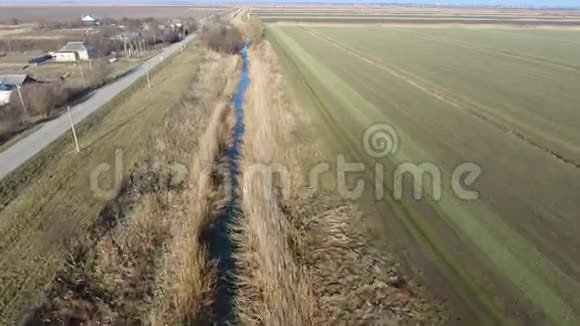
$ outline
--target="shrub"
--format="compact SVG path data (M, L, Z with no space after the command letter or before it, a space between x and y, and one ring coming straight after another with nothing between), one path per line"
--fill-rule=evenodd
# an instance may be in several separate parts
M201 38L204 43L208 48L217 52L236 54L244 47L244 40L242 34L238 28L224 23L218 24L204 28Z
M32 116L48 117L55 106L56 102L50 85L38 84L30 84L22 87L22 92L28 113Z
M17 106L12 104L7 104L9 105L0 106L0 143L4 142L11 134L18 130L21 124L25 117L22 110L20 105Z
M91 87L99 87L105 84L108 80L112 71L110 64L104 59L98 59L93 61L92 68L91 77Z
M264 34L264 29L263 25L259 19L255 17L252 17L245 25L245 31L248 38L255 42L258 42L263 38Z
M197 20L193 19L194 20L185 21L184 24L184 30L186 35L188 35L198 30L199 28L199 24Z
M244 46L244 39L239 29L234 26L223 24L207 27L202 34L202 39L207 47L217 52L234 54L239 52Z
M55 82L47 84L32 84L24 85L21 90L28 115L33 116L38 116L46 118L51 116L56 109L65 105L72 97L76 95L74 91L66 86L61 82ZM21 107L20 101L17 92L13 92L11 99L11 106L16 107Z
M180 36L178 32L176 31L170 31L165 33L164 33L162 37L163 42L169 44L176 43L176 42L180 41Z
M161 39L162 35L158 30L151 30L146 32L145 31L143 38L146 45L153 46L161 42L163 40Z

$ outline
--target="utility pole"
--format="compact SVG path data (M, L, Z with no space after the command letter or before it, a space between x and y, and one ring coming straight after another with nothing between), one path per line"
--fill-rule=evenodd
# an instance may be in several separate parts
M23 99L22 93L21 90L21 86L19 85L17 85L17 90L22 107L24 111L24 112L28 113L27 110L25 103Z
M67 106L68 117L69 119L70 125L74 140L76 152L80 152L80 147L78 141L74 124L72 117L70 106Z

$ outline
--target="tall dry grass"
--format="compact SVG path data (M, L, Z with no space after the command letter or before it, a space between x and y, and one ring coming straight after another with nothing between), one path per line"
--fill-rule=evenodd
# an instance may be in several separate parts
M303 251L301 240L280 204L285 198L289 198L291 189L278 181L271 187L267 172L263 176L261 165L265 167L274 162L295 168L299 166L289 149L297 145L291 134L298 122L295 113L290 110L291 102L284 91L281 76L274 71L272 53L263 46L258 48L252 48L249 53L249 65L250 83L244 103L245 133L242 153L241 198L240 206L243 216L238 221L236 237L239 246L236 256L239 287L236 306L239 320L242 324L283 325L314 325L314 301L309 272L296 258L296 254ZM301 172L293 170L294 175L286 175L282 178L297 179Z
M240 10L233 12L230 20L232 24L242 30L245 38L252 44L257 44L263 39L264 35L264 26L258 17L249 15L249 10L245 9L240 9Z
M208 260L202 234L212 222L213 212L225 198L225 192L215 177L228 142L232 126L231 111L227 104L232 95L238 76L238 57L207 52L195 80L184 96L183 103L169 111L164 128L152 138L150 155L147 161L132 170L118 199L102 212L102 217L89 238L77 245L69 264L57 277L44 303L37 310L35 318L49 324L68 324L171 325L186 323L207 324L211 318L210 309L215 282L213 262ZM188 166L187 171L176 170L174 166ZM189 172L184 180L176 178L183 172Z
M182 208L179 214L174 216L171 231L172 237L166 248L167 253L160 274L161 284L157 291L158 302L152 313L151 318L153 324L175 324L184 320L201 322L210 320L211 316L207 315L211 302L212 294L215 284L214 265L208 261L205 247L202 241L203 232L213 221L215 208L223 205L226 199L225 191L221 187L224 182L217 182L214 176L219 173L220 158L224 155L232 126L228 116L233 112L225 103L219 101L204 133L201 137L197 153L193 158L189 183L189 188L185 190L177 205Z
M233 92L237 75L238 58L232 56L209 53L208 61L201 68L197 88L192 96L194 100L185 110L179 119L169 126L178 127L165 129L171 134L168 138L168 144L159 143L158 147L165 147L169 144L178 151L192 152L187 186L172 203L172 208L165 217L170 220L169 234L171 235L164 247L164 254L157 275L158 285L155 291L155 303L150 315L150 322L155 325L170 325L182 322L207 322L211 317L208 312L215 283L213 262L208 261L205 247L201 238L204 231L212 222L214 208L224 202L225 194L216 183L214 177L229 138L231 127L229 116L232 112L226 104ZM209 119L203 119L203 115L188 115L184 112L197 111L209 113ZM184 139L199 139L196 146ZM198 130L205 130L200 135Z
M267 41L263 41L249 49L250 83L244 106L246 128L242 156L241 196L240 205L243 216L239 219L235 236L238 243L236 255L238 278L237 315L241 324L256 325L312 325L351 324L393 325L426 321L424 302L417 296L398 271L396 260L378 249L373 245L360 213L348 202L337 198L331 193L315 192L308 188L306 181L308 163L325 160L323 137L313 132L313 123L309 120L306 112L297 105L278 65L275 53Z

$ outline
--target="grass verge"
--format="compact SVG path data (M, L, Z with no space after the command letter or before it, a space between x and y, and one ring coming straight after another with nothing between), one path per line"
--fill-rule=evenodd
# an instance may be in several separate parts
M84 240L77 244L64 269L57 274L45 300L35 312L33 318L50 324L93 323L172 325L183 323L198 323L207 324L212 317L210 307L213 298L214 276L214 263L207 258L203 233L209 228L225 194L219 175L220 161L231 128L228 123L229 108L224 104L231 94L232 76L237 66L236 57L206 53L196 79L185 94L183 100L169 111L162 128L149 139L149 150L145 161L138 162L126 179L118 197L105 206Z
M3 285L0 291L0 323L12 324L28 307L35 305L42 295L43 289L54 277L66 257L64 248L82 238L108 201L98 197L91 190L90 174L103 164L114 166L116 152L122 152L122 172L128 171L134 163L142 158L147 149L149 135L160 126L167 111L179 101L188 82L194 77L200 57L196 51L189 49L183 53L172 58L152 76L155 92L143 88L143 81L138 82L78 126L78 131L82 150L80 154L74 153L69 134L64 135L45 150L2 181L2 209L0 213L0 229L3 236L0 242L0 281ZM112 188L114 176L104 174L98 181L106 188Z

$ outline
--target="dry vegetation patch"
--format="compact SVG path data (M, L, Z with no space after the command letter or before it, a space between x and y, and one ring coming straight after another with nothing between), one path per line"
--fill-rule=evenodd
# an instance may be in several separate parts
M222 59L214 61L202 77L205 87L201 88L203 96L214 100L210 102L202 102L201 105L211 105L213 112L211 118L200 126L207 126L199 141L199 146L192 160L189 187L182 198L182 214L176 220L171 231L172 238L167 248L168 254L165 258L161 271L161 285L158 289L159 302L152 313L154 324L174 324L181 321L198 322L208 322L211 318L210 306L213 299L212 294L215 285L214 262L208 261L204 234L214 221L217 212L222 207L226 196L224 188L223 175L221 164L232 127L230 116L232 112L224 101L234 92L232 78L237 66L237 57L213 54ZM183 138L194 136L182 134ZM220 76L225 70L226 74Z
M304 163L325 157L320 150L323 145L311 131L312 125L290 96L273 51L268 43L264 41L251 49L249 55L251 84L246 98L245 111L246 131L243 149L242 193L241 206L243 215L238 222L236 238L240 244L236 255L239 287L237 310L241 324L285 325L351 324L390 324L428 320L424 304L398 272L395 260L374 248L360 218L360 213L349 203L327 194L311 192L306 185Z
M1 201L0 216L0 280L0 324L15 324L26 310L33 308L53 281L57 272L62 269L67 259L66 242L70 243L77 239L83 239L107 202L92 191L89 177L101 164L111 164L117 166L115 159L116 153L121 150L123 154L123 176L135 162L143 162L151 147L148 142L149 137L163 126L164 117L170 109L179 103L185 90L192 80L199 64L199 51L188 49L181 53L166 59L166 63L151 75L151 80L158 92L154 93L146 89L142 80L77 126L81 153L75 153L70 133L65 134L37 156L0 182ZM98 175L106 188L112 178L113 170Z
M113 200L101 211L100 216L83 240L73 245L67 264L56 276L45 300L29 320L52 324L93 324L98 323L172 325L185 322L208 323L211 317L210 308L214 284L214 263L208 260L202 234L211 225L214 211L218 210L225 195L221 181L216 177L231 128L229 116L231 110L225 104L232 94L238 59L234 56L206 53L197 78L186 93L182 102L174 107L167 115L164 128L150 139L149 159L136 165L125 181L117 199Z
M210 49L217 52L232 54L238 54L244 45L244 40L241 31L235 26L218 19L217 19L204 26L201 35L202 42Z

